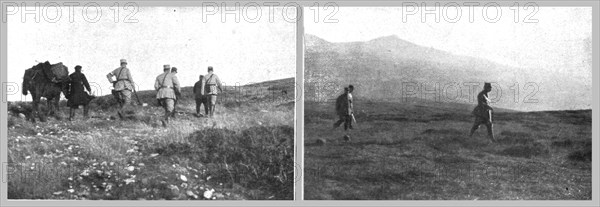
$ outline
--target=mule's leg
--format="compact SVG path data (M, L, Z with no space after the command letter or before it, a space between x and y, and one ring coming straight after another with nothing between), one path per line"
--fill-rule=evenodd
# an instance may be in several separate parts
M39 120L43 122L45 121L45 116L44 118L43 113L40 113L39 105L41 97L37 96L39 95L34 95L32 92L33 112L33 122L35 122L35 117L38 116Z
M47 98L47 110L46 115L49 116L53 116L54 114L54 109L53 98Z

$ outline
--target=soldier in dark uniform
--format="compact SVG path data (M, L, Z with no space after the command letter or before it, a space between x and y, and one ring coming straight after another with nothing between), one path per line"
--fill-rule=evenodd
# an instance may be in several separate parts
M351 93L353 90L353 86L351 85L348 87L344 88L344 94L340 95L336 100L336 110L338 117L339 115L339 119L338 121L334 123L333 128L337 128L338 127L343 123L344 123L344 130L353 129L352 123L354 119L353 114L353 103L352 105L353 99Z
M208 116L209 112L208 104L206 101L206 97L202 92L202 87L204 84L204 76L200 74L199 80L195 84L193 88L193 92L195 97L196 107L196 116L200 117L201 116L200 111L202 105L204 105L204 107L205 115Z
M81 71L82 67L78 65L75 68L75 72L69 76L70 79L68 89L68 97L67 105L70 109L69 122L73 119L75 115L75 110L82 104L84 108L84 117L87 118L88 116L88 103L94 98L84 91L86 90L91 93L91 88L89 84L85 75Z
M488 94L492 88L491 83L484 83L484 89L477 95L478 105L474 109L472 113L475 117L475 121L471 129L470 134L470 138L478 128L482 124L486 125L487 129L488 135L492 142L496 141L493 133L492 114L493 108L489 106L490 100Z

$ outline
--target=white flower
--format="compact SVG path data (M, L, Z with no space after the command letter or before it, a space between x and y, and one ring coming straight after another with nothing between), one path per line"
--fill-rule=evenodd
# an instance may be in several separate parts
M185 182L187 182L187 180L186 176L182 175L180 175L180 179Z
M127 167L127 170L130 171L134 171L135 169L135 167L134 166L131 166Z
M206 191L205 191L203 195L206 199L210 199L212 196L213 192L208 190Z
M127 184L135 182L135 180L131 178L126 179L124 180L126 184Z

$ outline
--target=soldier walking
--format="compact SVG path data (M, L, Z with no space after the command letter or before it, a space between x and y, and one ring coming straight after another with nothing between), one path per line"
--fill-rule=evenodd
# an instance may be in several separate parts
M200 110L202 105L204 105L204 107L205 115L208 116L209 112L208 104L206 101L206 97L207 96L203 95L203 91L202 88L204 84L204 77L205 76L201 75L199 77L199 81L196 82L193 88L193 92L195 97L196 107L196 115L197 117L201 117Z
M176 91L180 91L180 86L179 82L177 78L174 74L170 73L170 65L164 65L164 73L157 76L154 87L157 92L156 98L159 100L165 111L165 114L163 120L161 120L163 127L166 127L169 121L169 117L172 116L173 111L176 98Z
M181 92L179 90L175 90L175 94L176 98L174 101L174 108L172 113L172 117L175 118L176 114L178 113L177 110L178 101L180 100L181 96ZM177 74L177 69L176 67L172 67L171 70L171 74L174 76L178 75Z
M111 72L107 74L107 77L112 84L113 82L113 94L117 99L120 106L117 113L122 120L127 109L129 109L131 104L131 95L134 88L134 83L131 76L130 71L127 67L127 62L125 59L121 59L120 62L121 66L115 69ZM115 76L115 80L111 79Z
M340 95L336 100L336 111L339 118L339 120L332 125L334 129L338 127L343 123L344 123L344 130L346 131L349 129L353 129L352 122L354 121L353 108L353 102L352 93L354 88L353 85L349 85L349 87L344 88L344 94Z
M222 91L221 83L219 77L215 74L213 72L213 67L209 65L208 70L208 74L204 76L205 81L202 82L204 82L202 91L206 97L206 103L209 103L208 104L209 114L208 112L209 117L213 117L217 100L217 96L219 92L223 92Z
M470 133L470 137L472 137L474 133L479 127L483 123L487 128L488 136L492 142L496 141L493 133L492 114L493 108L489 106L490 100L488 94L492 88L491 83L484 83L484 89L477 95L478 105L474 109L472 113L475 117L475 121L471 129Z
M83 105L84 111L84 117L88 119L88 104L94 97L85 92L86 89L91 94L91 88L87 79L85 75L81 72L82 68L79 64L75 68L75 72L69 76L70 79L68 88L68 92L67 99L68 97L67 105L70 109L69 121L72 121L75 115L75 110L81 105Z

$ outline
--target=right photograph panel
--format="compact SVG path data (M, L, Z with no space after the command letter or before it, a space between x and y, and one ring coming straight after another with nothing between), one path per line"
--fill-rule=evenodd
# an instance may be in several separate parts
M305 8L304 149L304 200L592 200L592 7L540 7L534 4L505 7L491 5L475 7L450 2L451 5L426 7L410 3L402 7L331 7L327 10Z

